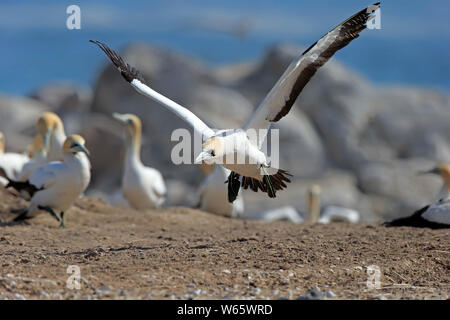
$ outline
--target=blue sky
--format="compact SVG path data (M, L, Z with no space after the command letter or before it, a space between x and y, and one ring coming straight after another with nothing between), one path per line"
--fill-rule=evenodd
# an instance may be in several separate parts
M214 65L259 58L269 45L286 42L307 46L344 19L371 3L359 0L337 1L333 0L311 1L239 1L235 0L219 1L204 0L178 1L124 1L112 0L66 1L62 0L42 1L19 1L3 0L0 4L0 39L2 46L0 57L3 69L9 75L0 79L0 92L15 94L26 94L46 83L64 81L86 86L92 86L97 72L106 61L87 41L92 38L104 41L114 48L119 48L133 41L171 48ZM361 37L336 55L337 59L379 84L404 84L434 88L448 92L450 88L449 72L450 66L450 1L414 1L392 0L382 2L382 30L366 30ZM66 25L66 7L75 3L81 7L81 30L67 30ZM245 37L237 37L231 31L241 27L246 31Z

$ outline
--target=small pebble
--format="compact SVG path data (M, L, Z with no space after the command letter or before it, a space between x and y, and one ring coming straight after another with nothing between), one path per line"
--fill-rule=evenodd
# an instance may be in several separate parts
M224 269L221 271L222 273L231 274L231 271L227 269Z
M324 297L320 290L316 285L314 288L308 291L306 295L298 297L297 300L322 300Z
M329 298L336 298L336 295L333 291L329 290L327 291L326 292L326 297Z
M14 299L19 300L26 300L26 298L24 296L17 293L14 293L13 295Z

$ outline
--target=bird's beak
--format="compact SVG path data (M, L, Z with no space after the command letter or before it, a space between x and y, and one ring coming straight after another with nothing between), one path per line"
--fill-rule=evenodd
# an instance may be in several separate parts
M416 174L418 175L431 174L435 174L439 175L440 173L440 172L439 168L436 167L429 170L421 171L420 171Z
M90 156L90 152L89 151L85 146L80 144L78 147L78 149L79 151L84 153L88 156Z
M202 151L195 160L194 164L201 164L204 160L208 165L210 161L205 161L206 160L210 160L211 158L211 154L209 152L203 151Z
M114 118L122 123L125 123L126 121L126 117L123 115L118 113L114 113L112 114L113 118Z
M48 150L50 142L50 138L51 130L49 129L48 128L44 136L43 135L44 145L45 150Z

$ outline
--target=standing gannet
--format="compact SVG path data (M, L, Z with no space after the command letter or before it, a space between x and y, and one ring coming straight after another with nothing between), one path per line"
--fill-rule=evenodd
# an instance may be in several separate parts
M119 121L124 125L126 151L125 158L125 166L122 181L122 192L127 201L133 208L141 210L158 208L162 205L166 197L166 187L161 173L156 169L144 166L140 159L141 143L142 125L141 121L136 115L130 114L122 114L114 113L113 117Z
M156 101L173 112L192 126L197 136L201 136L203 142L202 151L196 159L196 163L204 162L208 164L217 163L232 171L228 178L228 200L231 202L235 200L241 186L245 189L249 188L256 192L260 190L267 193L269 197L276 197L276 191L284 189L290 181L287 171L271 167L265 153L260 150L266 137L270 124L279 120L287 114L304 87L320 67L326 63L333 54L359 36L360 32L366 28L366 23L374 17L373 12L379 8L379 2L362 10L343 22L326 34L294 60L241 129L214 131L189 110L148 87L139 71L125 63L122 57L101 42L90 40L94 44L98 45L118 69L124 78L128 82L140 93Z
M420 174L438 174L442 179L444 184L441 193L443 198L429 205L428 205L417 211L411 216L392 220L384 223L383 225L390 227L406 226L417 227L425 227L433 229L448 228L450 227L450 165L446 164L439 164L438 166L428 171L422 172Z
M200 210L228 217L237 218L241 217L244 212L244 203L241 190L239 191L235 201L231 203L228 201L227 192L227 188L224 182L226 181L231 171L219 165L208 166L208 165L202 164L202 168L208 175L204 180L197 191L199 195L199 208Z
M16 221L31 218L40 212L45 211L49 213L56 219L61 222L60 227L65 228L65 212L71 207L74 202L85 190L89 184L91 175L90 170L89 153L85 146L85 141L80 135L70 135L63 144L62 151L63 160L46 163L34 169L27 182L23 183L10 180L10 186L17 188L19 192L25 189L31 194L30 206L13 220ZM59 217L54 211L61 211Z
M30 160L27 154L9 152L5 152L5 138L4 134L0 131L0 167L4 172L8 178L15 179L20 173L25 163L26 163ZM5 181L3 178L0 182L3 185Z
M46 144L48 144L47 161L58 161L62 160L63 156L62 151L63 145L66 139L66 135L64 130L64 126L62 121L58 115L52 112L44 112L39 118L37 122L36 126L38 133L42 135Z

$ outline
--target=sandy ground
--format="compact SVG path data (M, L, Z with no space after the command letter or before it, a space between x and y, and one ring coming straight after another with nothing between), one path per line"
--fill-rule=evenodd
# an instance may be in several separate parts
M23 206L27 203L0 189L0 299L259 299L296 299L315 287L328 299L424 299L448 299L450 295L450 253L449 230L436 230L405 228L387 228L372 224L297 225L287 222L266 222L233 220L186 208L172 208L158 211L142 212L114 208L96 199L83 198L67 214L67 229L59 229L56 221L46 213L24 223L11 223L11 209ZM79 266L81 278L81 289L67 289L67 281L71 274L67 272L70 265ZM379 266L379 289L367 286L368 274L367 266Z

